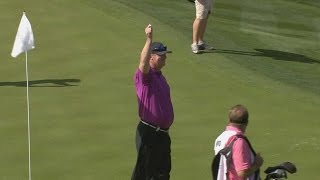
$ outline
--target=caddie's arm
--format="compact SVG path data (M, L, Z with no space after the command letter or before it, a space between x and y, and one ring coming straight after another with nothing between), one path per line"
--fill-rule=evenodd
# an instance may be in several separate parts
M264 160L263 159L260 155L259 152L255 157L255 159L251 167L248 169L241 171L237 171L238 176L243 180L245 180L259 169L262 165Z
M150 23L145 29L146 37L146 41L141 53L140 57L140 61L139 68L141 72L145 74L149 73L150 67L149 63L151 56L151 52L152 34L152 27Z

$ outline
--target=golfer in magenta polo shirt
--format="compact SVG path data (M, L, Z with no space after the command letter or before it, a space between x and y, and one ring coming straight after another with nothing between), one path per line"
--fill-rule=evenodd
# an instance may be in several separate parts
M146 37L146 42L141 53L139 66L135 74L134 79L138 103L140 121L137 128L136 139L136 146L138 153L136 165L132 176L132 180L170 180L171 162L171 140L169 134L169 129L173 122L174 116L170 95L170 88L161 70L165 65L168 51L166 46L159 42L153 42L152 38L153 34L152 26L148 25L145 29Z

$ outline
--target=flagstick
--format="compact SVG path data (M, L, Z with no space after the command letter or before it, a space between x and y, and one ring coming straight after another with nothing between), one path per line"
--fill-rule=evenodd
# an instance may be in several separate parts
M28 69L28 60L27 51L25 52L26 58L26 74L27 90L27 111L28 127L28 148L29 152L27 153L29 153L28 158L29 156L29 180L31 180L31 141L30 124L30 115L29 98L29 86Z
M34 47L34 38L32 30L31 24L26 16L26 14L24 10L18 29L16 36L11 54L11 56L15 58L20 54L25 51L26 59L26 74L27 94L27 109L28 129L28 151L29 157L28 155L29 165L29 180L31 180L31 146L30 119L29 90L28 66L28 60L27 51L33 49Z

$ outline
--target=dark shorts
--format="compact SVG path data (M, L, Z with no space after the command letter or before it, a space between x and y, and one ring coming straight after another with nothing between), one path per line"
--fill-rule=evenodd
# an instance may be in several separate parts
M171 140L169 134L166 132L159 131L140 122L139 123L137 128L136 141L138 155L136 164L131 180L170 180L171 162Z

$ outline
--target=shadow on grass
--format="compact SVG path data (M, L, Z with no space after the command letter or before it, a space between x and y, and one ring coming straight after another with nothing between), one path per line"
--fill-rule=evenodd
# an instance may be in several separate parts
M275 60L292 61L304 63L311 63L309 64L316 63L320 63L320 62L315 59L313 59L303 55L289 52L280 51L276 50L264 49L255 49L254 48L255 52L245 51L229 50L223 49L214 49L216 50L209 51L205 51L202 53L221 53L232 54L241 55L254 56L269 57L275 59Z
M45 79L43 80L35 80L29 81L29 87L61 87L74 86L78 86L78 84L74 84L74 83L78 83L82 80L78 79ZM25 87L27 86L27 82L25 81L18 81L16 82L0 82L0 86L10 86L21 87Z

